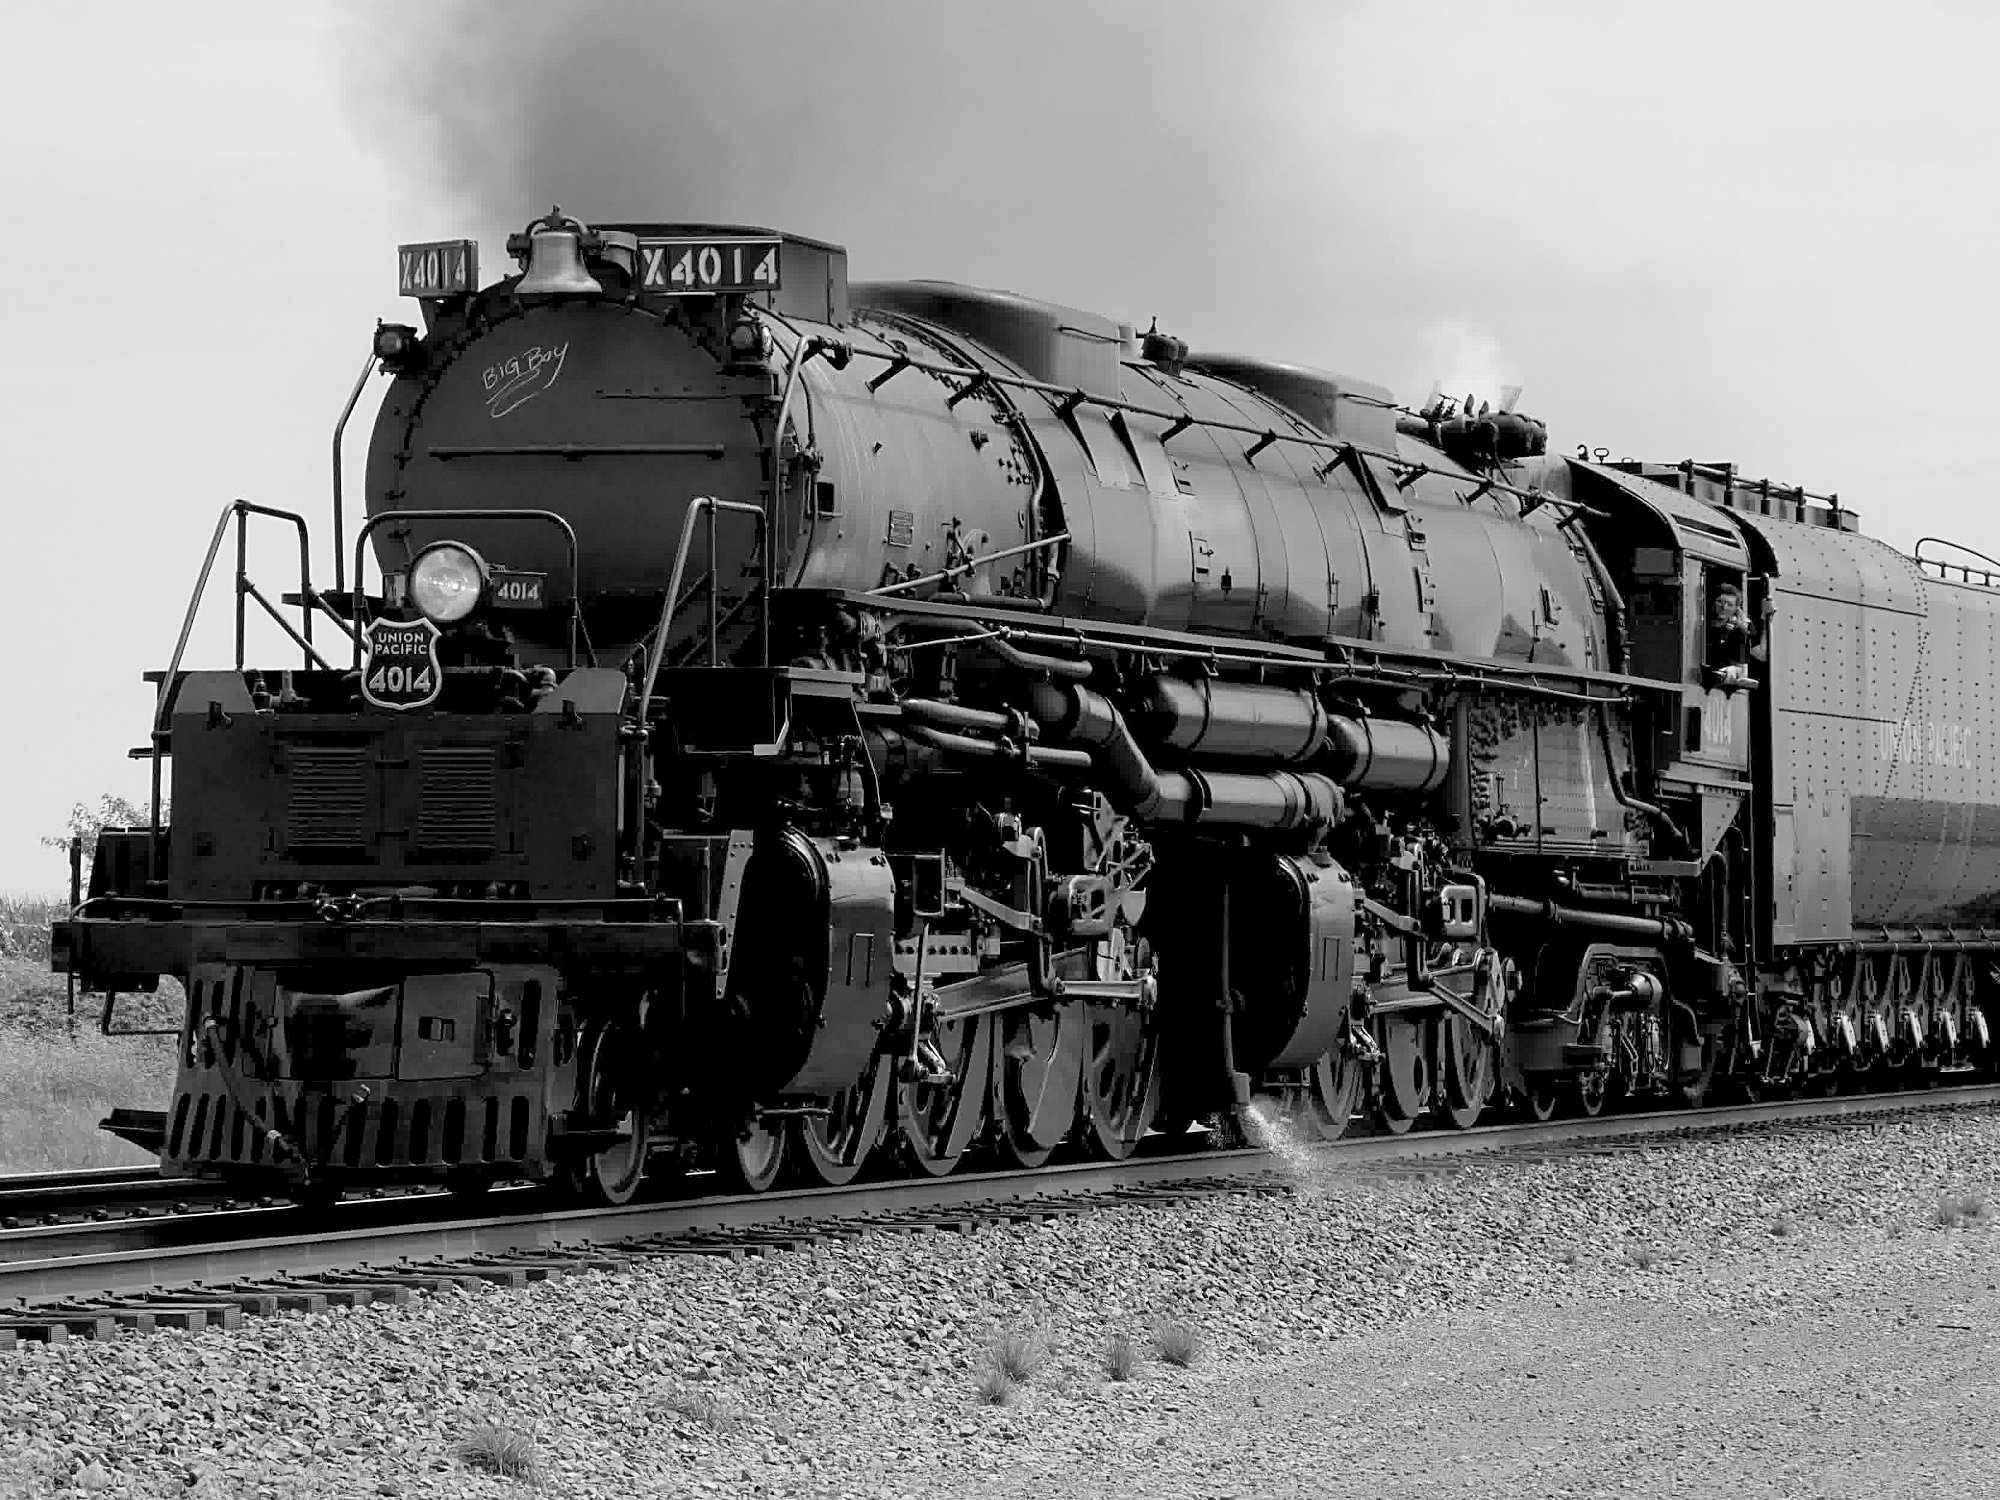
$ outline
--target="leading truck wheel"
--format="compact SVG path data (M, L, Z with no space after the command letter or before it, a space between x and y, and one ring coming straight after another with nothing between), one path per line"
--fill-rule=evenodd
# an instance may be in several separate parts
M600 1022L589 1025L579 1042L577 1063L580 1101L586 1115L598 1119L612 1114L625 1138L616 1144L590 1156L566 1171L561 1182L567 1194L592 1205L618 1206L631 1202L645 1174L648 1158L647 1120L639 1109L619 1106L630 1102L624 1096L622 1074L635 1052L631 1029L615 1023Z
M1608 1096L1610 1072L1609 1067L1599 1067L1577 1075L1567 1086L1568 1101L1578 1115L1585 1118L1595 1118L1601 1114Z
M866 1075L853 1087L827 1099L824 1114L815 1110L796 1119L788 1146L790 1170L805 1186L843 1186L855 1180L886 1133L894 1060L880 1053L873 1060Z
M1365 1066L1343 1039L1306 1069L1297 1080L1280 1087L1277 1104L1278 1117L1286 1130L1310 1142L1329 1142L1339 1139L1349 1128L1363 1089Z

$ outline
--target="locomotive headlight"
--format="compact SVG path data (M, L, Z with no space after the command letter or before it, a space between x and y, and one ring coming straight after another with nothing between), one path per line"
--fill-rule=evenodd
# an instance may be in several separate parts
M424 616L439 625L453 624L467 618L484 600L488 575L486 565L476 552L460 543L446 541L433 544L419 553L409 569L407 585L408 598Z

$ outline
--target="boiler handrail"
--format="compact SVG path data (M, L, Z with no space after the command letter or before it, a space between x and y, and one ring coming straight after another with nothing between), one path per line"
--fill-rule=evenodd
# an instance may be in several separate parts
M711 619L715 615L716 591L719 585L715 540L717 512L725 511L749 515L755 521L758 550L764 552L768 543L767 519L762 507L744 502L721 500L711 496L694 498L684 517L672 573L653 638L646 677L639 704L638 723L643 734L663 662L670 628L681 603L680 592L692 543L696 518L704 513L708 516ZM769 556L764 557L762 590L765 598L765 615L762 625L764 664L769 665L770 635L769 604ZM710 654L713 665L716 645L711 634Z
M342 450L344 430L370 377L375 371L378 359L371 342L371 349L333 429L332 440L332 536L336 596L344 592L343 514L343 489ZM357 573L357 591L360 585Z

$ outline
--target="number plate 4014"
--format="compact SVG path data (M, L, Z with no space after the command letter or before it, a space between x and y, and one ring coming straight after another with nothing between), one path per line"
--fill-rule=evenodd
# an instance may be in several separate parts
M693 237L687 238L640 238L638 246L641 291L671 295L710 295L774 291L780 287L781 242L778 238Z

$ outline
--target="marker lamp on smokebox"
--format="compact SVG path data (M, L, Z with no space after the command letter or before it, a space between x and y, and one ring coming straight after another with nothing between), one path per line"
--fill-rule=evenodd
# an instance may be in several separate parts
M424 616L440 626L458 623L472 614L484 600L488 577L487 567L477 553L460 543L439 541L420 553L410 567L406 586L409 599Z
M425 357L424 344L416 329L407 325L378 323L373 340L375 357L393 373L404 373L412 371L423 364Z
M727 338L732 362L746 362L760 360L770 353L771 337L767 329L755 319L746 317L733 325Z

